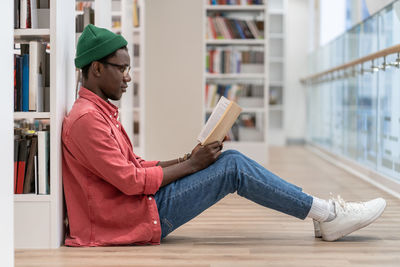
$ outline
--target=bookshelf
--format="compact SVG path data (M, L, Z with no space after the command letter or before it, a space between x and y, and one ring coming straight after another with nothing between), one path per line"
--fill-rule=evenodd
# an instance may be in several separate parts
M64 236L64 210L62 184L61 128L63 119L74 100L73 90L74 86L74 69L73 60L75 52L74 48L75 44L74 23L70 22L74 20L74 2L50 0L48 23L50 28L40 29L14 29L14 43L17 44L32 41L47 42L50 57L49 80L49 112L14 112L14 119L48 119L50 124L49 136L50 134L49 151L50 164L49 175L50 193L45 195L29 194L14 194L14 232L15 248L57 248L62 244Z
M144 57L145 41L144 31L145 29L144 19L145 9L145 0L112 0L112 9L113 31L121 34L128 42L128 51L131 58L131 69L130 73L132 80L128 85L127 91L119 101L115 103L120 108L120 120L124 127L133 145L134 153L145 158L144 152L145 136L144 113L145 93L144 89L145 85L144 73L145 61Z
M76 16L81 16L81 31L89 22L97 26L109 29L115 33L124 36L128 43L127 47L131 58L131 74L132 80L128 85L127 91L120 101L110 101L119 108L120 114L119 118L134 146L134 151L137 155L144 156L144 143L145 139L144 132L144 74L142 70L144 69L144 15L145 1L139 0L116 0L102 1L104 0L82 1L76 1ZM134 20L135 8L137 11L138 16L137 26L134 25ZM76 41L80 35L78 30Z
M266 164L268 157L268 87L269 83L268 48L268 7L265 1L255 1L250 5L245 1L237 0L235 4L220 4L227 1L214 1L204 0L203 4L204 30L203 34L204 38L203 97L203 123L204 123L221 95L234 100L244 109L229 134L231 140L225 142L224 149L236 149L262 164Z
M269 131L268 141L269 145L278 145L280 146L285 145L286 140L284 127L285 125L284 119L285 115L285 69L286 60L285 55L285 13L287 2L286 0L268 0L268 17L269 61L269 118L268 133Z

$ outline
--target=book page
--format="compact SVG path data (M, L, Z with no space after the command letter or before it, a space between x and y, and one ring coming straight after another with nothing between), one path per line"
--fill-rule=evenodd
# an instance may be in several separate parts
M198 137L198 141L203 145L211 143L215 141L222 141L224 137L232 126L234 122L237 118L242 110L236 103L229 100L222 96L217 105L214 109L211 115L206 124L203 128Z

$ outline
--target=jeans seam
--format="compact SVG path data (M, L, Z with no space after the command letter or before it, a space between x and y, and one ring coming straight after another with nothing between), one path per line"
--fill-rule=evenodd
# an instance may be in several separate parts
M231 172L232 171L231 169L229 170L217 173L215 175L207 177L209 178L205 180L203 180L197 183L190 187L187 187L186 190L184 190L178 193L179 194L174 194L174 195L167 198L166 200L168 200L173 199L186 193L189 191L193 190L192 189L200 186L212 179L224 173L225 172L227 174Z
M302 202L303 204L307 204L307 205L309 204L305 201L300 199L295 198L289 194L288 194L284 191L280 190L279 188L275 188L275 190L281 192L279 193L283 194L288 197L294 200ZM241 173L250 177L255 181L258 183L262 183L261 184L270 188L271 188L271 186L262 182L262 181L255 179L255 177L248 173L242 170L240 170Z
M162 221L163 222L166 224L169 229L169 232L171 232L173 228L173 224L166 218L163 218Z

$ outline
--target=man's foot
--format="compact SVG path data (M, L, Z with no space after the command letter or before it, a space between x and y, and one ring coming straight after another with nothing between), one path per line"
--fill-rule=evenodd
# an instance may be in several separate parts
M366 202L346 202L339 196L337 200L333 200L335 204L335 208L336 216L332 221L326 222L319 222L320 230L322 235L322 239L326 241L334 241L355 231L367 226L381 216L386 206L386 201L382 198L377 198L373 200Z

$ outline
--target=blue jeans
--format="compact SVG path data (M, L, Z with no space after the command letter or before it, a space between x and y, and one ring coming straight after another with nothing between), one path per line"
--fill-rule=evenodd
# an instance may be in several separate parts
M308 214L312 204L312 197L302 192L300 188L283 180L260 165L239 152L233 150L229 150L222 153L218 159L208 167L200 171L182 178L161 188L155 196L160 218L162 233L161 239L165 237L174 230L192 219L216 203L228 194L236 192L241 196L253 201L261 205L301 219L304 219Z

